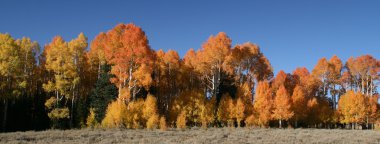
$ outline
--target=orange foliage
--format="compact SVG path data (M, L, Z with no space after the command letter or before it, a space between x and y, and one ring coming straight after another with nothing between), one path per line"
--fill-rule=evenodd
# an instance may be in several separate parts
M27 38L15 40L8 34L0 34L0 87L3 93L4 107L4 128L6 123L8 101L15 96L44 96L36 97L36 103L42 98L46 98L45 106L47 115L59 127L58 121L62 120L62 126L69 120L70 127L85 125L92 127L102 126L108 128L130 128L167 129L166 121L170 125L182 129L188 126L201 126L205 128L212 126L233 126L237 123L239 127L243 124L250 127L258 125L266 127L278 120L281 128L284 121L292 121L297 128L299 123L304 127L336 127L340 124L365 124L369 125L379 121L378 85L380 80L380 61L370 55L365 55L349 58L345 64L338 56L334 55L330 59L320 58L311 72L305 67L296 68L292 74L280 70L277 75L273 78L273 69L268 59L264 55L259 45L248 42L231 47L232 41L224 31L210 36L198 50L190 49L182 59L176 50L160 51L151 50L147 36L141 27L131 24L118 24L109 31L99 33L91 42L90 50L86 51L88 45L86 36L81 32L73 41L67 42L60 36L54 37L51 43L46 45L43 53L38 57L38 44ZM98 109L94 107L82 109L88 102L101 103L102 97L97 91L105 91L113 97L115 87L108 87L108 78L118 89L118 99L108 104L105 116L100 125L96 120L103 116L104 112L97 116ZM88 98L89 93L95 96ZM107 73L107 78L101 75ZM90 88L96 89L94 93ZM98 105L104 107L104 103ZM111 67L110 72L107 66Z
M119 94L122 89L126 87L132 92L132 97L134 100L135 95L138 91L139 87L143 86L147 89L152 81L150 75L152 71L150 68L151 63L154 58L153 51L150 49L147 38L145 34L140 27L133 24L119 24L111 30L106 33L106 41L104 45L105 49L105 57L108 63L112 65L111 73L117 77L112 80L119 89Z
M147 98L145 100L142 112L143 114L143 118L147 119L147 120L151 118L149 117L156 116L157 116L157 101L155 97L149 94L148 94Z
M298 67L300 68L296 68L293 72L293 76L296 82L295 83L299 85L303 86L307 85L304 83L308 80L307 79L310 75L309 70L308 72L307 68L303 67Z
M185 111L181 111L181 112L178 116L177 118L176 125L178 129L185 129L186 127L186 121L187 123L186 116L186 112Z
M287 92L284 86L282 84L278 90L277 89L276 95L274 101L274 107L273 114L273 118L279 120L279 125L281 129L282 126L282 120L287 120L291 118L294 114L294 113L291 109L291 101L290 97Z
M245 105L242 99L240 98L238 98L236 102L235 111L236 114L235 115L237 122L239 128L241 123L244 120L245 116L244 112L245 108Z
M268 82L266 81L262 81L260 82L259 82L257 87L254 102L254 108L255 110L258 114L258 121L257 123L262 126L268 126L268 123L271 119L273 105L272 107L272 96L270 87Z
M227 35L227 34L223 32L219 32L216 36L210 36L210 38L202 45L202 49L201 50L197 52L197 64L195 68L195 70L201 74L202 74L202 79L204 79L204 83L208 89L209 89L212 96L216 96L218 94L220 85L222 81L224 78L222 74L222 72L226 70L223 68L223 64L227 56L229 55L231 47L231 40Z
M217 112L217 117L219 121L220 122L225 126L229 125L230 127L231 125L234 113L234 104L232 99L230 95L228 94L224 94L221 99L219 103L219 106Z
M361 123L365 121L367 111L368 111L366 104L366 98L363 94L359 93L356 93L352 91L349 91L342 96L341 97L339 101L339 107L338 109L341 115L342 115L341 122L344 123L348 124L349 123Z
M307 104L307 99L305 94L304 91L301 86L297 85L294 90L293 94L291 98L292 102L292 109L294 112L294 117L296 122L305 118L306 116L307 108L306 110Z
M168 130L167 129L166 119L163 115L160 119L160 127L159 125L160 129L160 130L164 131Z

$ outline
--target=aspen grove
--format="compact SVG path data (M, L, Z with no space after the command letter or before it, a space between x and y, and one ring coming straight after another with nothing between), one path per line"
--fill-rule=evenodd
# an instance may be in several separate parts
M189 127L232 127L265 128L269 127L318 128L374 129L380 122L380 117L377 87L380 81L380 61L370 55L365 55L349 58L345 63L336 55L330 58L321 58L312 70L300 67L289 73L280 70L275 74L269 60L258 45L248 42L232 46L232 40L226 33L222 32L212 35L200 45L199 49L189 49L182 59L175 50L154 50L150 47L148 37L141 27L131 24L119 24L109 31L99 33L90 43L84 33L80 33L74 40L66 41L60 36L55 37L41 48L39 44L28 38L15 39L9 34L0 34L0 107L0 118L2 131L57 129L64 129L88 127L97 128L157 129L166 130L170 128L185 129Z

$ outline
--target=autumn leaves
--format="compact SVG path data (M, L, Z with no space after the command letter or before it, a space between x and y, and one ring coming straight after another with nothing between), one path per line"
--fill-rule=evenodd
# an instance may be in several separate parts
M46 46L43 54L45 59L41 61L43 66L44 66L44 70L48 71L46 80L43 85L43 89L50 94L51 97L46 101L45 105L49 113L48 114L49 118L53 121L53 127L61 127L58 122L60 120L70 118L70 126L73 125L74 113L73 113L76 100L80 95L80 90L82 86L84 86L83 80L81 79L86 70L85 67L87 65L85 49L87 48L87 39L82 32L77 38L69 42L65 42L62 37L58 36L54 38L50 44ZM67 103L71 103L70 105Z
M238 45L234 48L231 47L231 39L223 32L211 37L203 44L201 49L197 50L190 49L182 61L176 51L170 50L166 52L160 50L154 51L149 47L147 38L141 28L131 24L120 24L106 33L100 33L92 43L90 53L89 51L90 60L98 65L105 64L111 65L111 73L116 76L110 80L118 87L118 101L123 105L127 105L129 110L133 107L132 103L137 103L149 93L156 97L157 109L158 114L163 117L172 125L202 125L206 127L217 124L215 120L219 119L222 124L224 120L228 120L229 125L234 125L236 119L239 126L244 123L245 113L252 113L252 96L255 83L264 79L269 79L272 75L272 69L268 61L260 51L257 45L250 43L246 43L242 45ZM227 112L227 109L234 116L216 116ZM224 99L231 99L231 101L223 105ZM231 92L238 87L237 94ZM232 97L236 97L236 100L232 100ZM142 125L148 127L148 123ZM110 113L115 113L111 111L109 106ZM222 96L228 93L230 95ZM147 120L151 118L143 118Z
M0 86L3 93L8 94L1 97L5 100L11 97L26 94L44 96L45 108L52 123L52 127L58 128L77 127L83 126L113 128L113 127L163 129L170 127L186 128L188 126L201 126L205 128L213 126L248 127L336 127L341 124L367 124L367 127L378 121L378 100L376 85L379 80L380 62L372 56L367 55L349 59L345 64L335 55L331 59L321 58L311 73L305 68L297 68L291 74L280 70L275 77L270 63L257 45L249 42L232 46L232 40L223 32L211 36L201 46L198 50L190 49L182 59L175 50L153 50L150 46L144 31L139 27L133 24L119 24L109 31L100 33L91 43L90 50L86 52L87 44L87 39L82 33L76 38L68 42L64 41L62 37L56 36L50 44L46 45L44 51L41 55L37 56L38 44L27 39L14 40L7 34L0 34L0 54L1 64L0 79L4 82Z
M35 92L37 87L36 66L37 62L35 58L39 52L40 48L37 42L34 42L30 39L25 37L20 39L15 39L8 34L0 34L0 82L1 80L0 88L1 96L0 96L2 108L2 131L6 130L7 123L8 119L8 108L10 104L14 101L23 96L32 96Z
M186 125L200 125L204 127L213 126L239 126L243 125L268 127L276 125L280 127L284 125L296 127L302 126L315 127L334 127L333 124L341 122L341 112L337 108L339 98L348 90L346 85L351 85L358 80L348 78L355 78L355 72L362 77L367 76L364 83L368 86L358 85L361 89L366 88L367 95L374 95L373 80L377 78L374 67L378 67L378 62L369 56L367 61L372 61L373 65L368 67L370 72L365 74L354 71L361 68L352 69L352 63L359 63L362 58L355 61L349 59L345 70L341 60L335 55L329 60L324 58L319 61L311 73L305 68L298 68L290 75L281 70L274 79L270 64L257 45L250 43L246 43L232 47L230 38L223 32L209 38L199 50L190 49L182 60L175 51L171 50L167 52L160 50L156 52L150 49L143 31L139 28L130 24L126 25L120 24L105 34L101 33L94 42L95 51L102 42L106 62L112 66L111 72L117 77L111 81L119 88L119 99L126 103L134 102L147 93L153 94L157 99L158 112L162 117L166 117L168 122L172 125L176 125L182 128ZM278 120L278 125L272 122ZM372 107L377 110L377 105ZM373 73L369 76L365 75Z

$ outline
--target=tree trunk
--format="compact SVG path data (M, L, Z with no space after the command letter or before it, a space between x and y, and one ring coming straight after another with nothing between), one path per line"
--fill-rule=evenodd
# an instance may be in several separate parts
M280 118L279 123L279 128L282 128L282 120Z
M122 82L119 82L118 91L118 99L120 99L121 98L121 94ZM121 75L121 71L119 68L119 75ZM123 100L124 99L122 99L122 100Z
M99 61L98 67L98 71L97 78L100 79L101 69L101 65Z
M373 84L373 80L371 76L370 89L370 96L374 95L373 94L373 88L374 90Z
M56 107L58 107L59 103L59 94L57 89L55 90L56 94Z
M365 94L363 93L365 93L364 90L364 78L362 76L361 81L361 93Z
M8 100L4 99L4 107L3 118L2 127L4 133L6 131L6 127L7 115L8 104Z
M367 115L366 120L366 129L370 128L369 127L369 119Z
M71 101L71 105L70 118L70 128L73 128L73 122L74 116L73 118L74 112L74 107L75 93L75 89L73 92L73 97Z
M368 97L369 93L369 76L366 76L366 94Z

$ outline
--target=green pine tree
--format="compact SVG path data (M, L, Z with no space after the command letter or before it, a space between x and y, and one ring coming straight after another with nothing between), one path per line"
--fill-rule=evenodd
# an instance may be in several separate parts
M91 90L90 96L89 99L89 104L90 108L94 108L95 116L97 122L102 122L100 121L104 118L106 109L108 104L116 98L118 93L117 88L110 82L110 78L114 77L109 72L111 67L110 66L105 64L101 66L100 76L95 85L95 88Z

